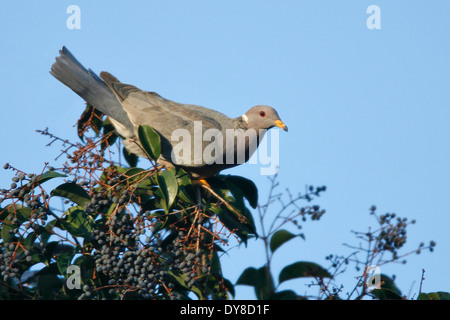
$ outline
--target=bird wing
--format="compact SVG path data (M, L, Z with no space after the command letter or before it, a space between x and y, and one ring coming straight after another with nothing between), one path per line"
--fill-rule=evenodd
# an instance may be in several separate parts
M165 159L170 161L171 156L171 152L174 146L179 143L179 140L173 141L172 137L175 130L180 129L184 129L190 133L191 157L189 167L200 167L204 165L203 154L194 151L194 143L201 143L201 151L212 141L203 141L203 136L206 130L211 129L216 129L222 133L230 125L231 119L221 113L211 109L195 105L185 104L178 103L165 98L154 92L144 91L132 85L122 83L113 76L106 72L102 72L100 75L105 82L111 89L121 103L131 121L135 126L135 130L140 125L149 125L160 134L162 145L162 154ZM198 129L201 123L201 138L194 137L195 125Z

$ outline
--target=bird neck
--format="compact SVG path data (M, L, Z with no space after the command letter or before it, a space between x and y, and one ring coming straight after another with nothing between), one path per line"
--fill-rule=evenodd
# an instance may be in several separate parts
M242 116L240 117L236 117L238 118L233 119L233 125L234 129L240 129L247 130L248 128L248 123L244 120Z

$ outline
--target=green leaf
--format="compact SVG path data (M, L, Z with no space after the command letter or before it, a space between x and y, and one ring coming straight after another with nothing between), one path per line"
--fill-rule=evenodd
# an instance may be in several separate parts
M152 159L156 161L159 157L161 152L161 142L159 134L155 130L149 126L145 125L138 126L138 135L140 143L144 150L149 156Z
M35 227L35 232L38 236L39 234L40 241L43 243L47 243L49 239L54 232L53 229L56 224L57 224L58 220L54 219L55 220L48 221L45 226L45 227L39 225L36 229Z
M107 140L103 139L101 143L101 150L105 150L108 147L114 144L115 141L117 140L118 136L115 131L114 125L110 122L109 118L106 118L103 122L103 135L104 137L108 135L108 136Z
M173 283L177 286L181 287L185 290L188 290L192 292L197 296L199 300L203 300L204 298L202 291L196 286L188 287L185 281L186 277L186 274L182 273L183 274L177 274L175 273L171 270L169 270L168 273L169 278L174 278L172 279L176 281L171 282Z
M315 263L311 262L307 262L299 261L301 262L296 262L285 267L281 271L279 275L279 283L289 280L297 278L311 277L332 278L331 274L325 269L319 265Z
M224 204L218 207L214 204L210 205L206 203L210 211L215 212L221 221L229 230L233 230L241 239L245 244L249 234L256 235L256 228L252 214L245 205L241 196L239 196L240 191L236 191L236 187L234 184L225 182L224 176L214 176L207 179L207 181L212 189L230 205L234 209L231 209ZM230 195L230 191L233 196Z
M6 218L9 214L9 212L7 208L4 208L0 207L0 220L2 220L6 219Z
M9 231L19 227L21 223L30 219L31 213L31 209L27 207L23 207L17 204L15 206L11 205L4 209L2 213L5 217L2 223L0 235L4 243L8 243L14 240L14 234ZM13 225L12 221L15 217L19 220L17 225Z
M249 203L252 208L256 208L258 201L258 190L254 182L246 178L239 176L231 175L223 176L225 181L230 188L230 191L236 190L237 187L243 196L247 199Z
M103 122L102 118L104 114L93 106L86 104L86 107L77 123L77 132L80 139L84 142L84 134L88 125L93 129L96 134L99 134L101 129L103 126Z
M68 231L72 236L77 236L85 238L89 238L91 233L95 226L93 219L87 214L85 212L80 206L70 207L64 214L66 216L60 221L58 227Z
M219 207L214 204L206 204L207 209L215 214L216 214L221 222L228 230L232 231L235 235L239 237L241 241L247 244L247 242L249 235L256 235L256 228L249 212L242 215L243 219L239 219L236 214L230 211L225 207ZM232 205L232 201L229 199L224 199L227 201Z
M176 176L178 183L179 188L178 195L182 200L190 204L194 204L196 200L195 196L195 192L190 176L182 169L177 168L179 169L176 169Z
M433 293L422 293L418 296L417 300L440 300L439 295L435 292Z
M165 170L162 172L158 173L157 178L159 186L163 194L164 199L166 207L165 208L167 212L173 204L176 198L178 190L178 183L175 175L172 170Z
M39 185L51 179L61 177L67 177L66 175L53 171L47 171L40 175L35 176L37 177L37 182Z
M57 265L60 272L65 278L67 269L71 264L72 258L73 260L74 255L73 251L68 251L70 252L64 252L58 255L57 260Z
M127 180L136 181L141 179L148 173L144 169L135 167L132 167L123 173L123 175L126 179Z
M130 167L136 167L139 159L138 156L132 153L131 153L124 147L122 151L125 159Z
M377 299L382 300L401 300L402 298L403 297L397 294L397 293L393 291L388 289L383 288L381 289L375 289L371 292Z
M235 296L235 290L233 285L230 280L229 280L225 278L223 279L224 283L223 283L229 293L230 293L233 299Z
M450 300L450 293L448 292L447 292L440 291L436 293L439 295L440 300Z
M90 255L81 255L74 259L73 263L72 264L77 266L80 267L82 281L85 282L94 278L94 270L96 266L95 261L95 259Z
M30 250L32 247L34 243L37 238L35 232L30 232L22 242L22 244L26 249Z
M72 183L64 183L55 188L51 193L51 196L59 196L70 200L78 205L83 206L86 202L90 201L90 198L87 192L80 186L76 184Z
M258 285L259 281L258 276L258 271L256 268L252 267L247 267L243 272L238 279L236 283L236 285L243 285L254 286Z
M12 242L14 238L14 234L10 234L10 230L13 230L15 227L11 224L5 221L4 221L1 226L1 230L0 234L4 244Z
M282 290L284 291L280 291L273 294L268 298L271 300L295 300L299 299L299 298L295 292L291 290Z
M58 291L62 289L63 283L63 281L59 278L58 278L56 274L52 274L48 273L49 274L43 274L39 276L37 282L37 286L39 294L41 297L41 299L54 299L55 295Z
M379 289L375 289L370 292L374 295L374 296L380 300L399 300L403 298L401 292L393 280L389 277L383 274L380 275L381 286Z
M272 253L276 250L282 245L286 242L297 236L286 230L282 229L277 231L272 235L272 236L270 240L270 249Z
M27 207L23 207L17 208L17 204L16 207L16 216L18 219L20 223L22 223L29 220L31 215L32 211L31 209Z
M38 277L37 284L37 288L41 299L55 299L55 295L62 289L63 285L63 280L57 276L58 272L56 263L53 263L43 268L37 273Z
M100 132L100 131L104 124L104 122L102 119L102 118L104 115L101 111L95 108L95 106L93 106L93 115L92 120L90 124L92 129L96 132L97 136Z
M253 286L255 290L256 297L260 300L265 300L273 294L274 288L274 284L272 276L267 266L264 266L258 269L251 267L244 270L244 271L238 279L235 285L244 285Z
M84 134L87 123L93 114L94 108L88 104L87 103L86 107L77 123L77 132L80 139L80 140L84 142Z

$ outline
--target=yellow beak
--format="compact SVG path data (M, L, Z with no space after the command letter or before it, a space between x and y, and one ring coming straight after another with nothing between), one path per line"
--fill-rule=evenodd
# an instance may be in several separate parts
M275 125L280 128L284 130L284 131L288 131L288 129L286 125L280 120L275 120Z

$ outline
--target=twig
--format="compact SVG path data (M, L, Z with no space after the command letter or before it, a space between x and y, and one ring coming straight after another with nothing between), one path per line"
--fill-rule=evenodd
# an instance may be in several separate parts
M422 273L419 289L419 296L422 292L422 286L424 279L425 281L424 273L425 275L425 271L426 270L422 269Z

